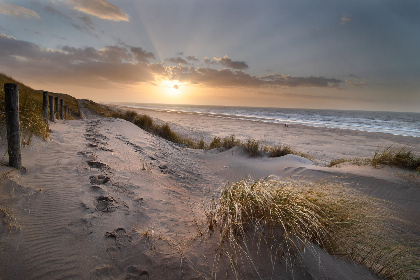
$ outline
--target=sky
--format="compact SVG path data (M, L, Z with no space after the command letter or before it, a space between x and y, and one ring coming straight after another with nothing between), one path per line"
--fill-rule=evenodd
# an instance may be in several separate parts
M350 1L324 0L148 0L0 0L0 71L36 89L69 94L77 98L90 99L97 102L127 102L299 108L420 112L420 0L354 0Z

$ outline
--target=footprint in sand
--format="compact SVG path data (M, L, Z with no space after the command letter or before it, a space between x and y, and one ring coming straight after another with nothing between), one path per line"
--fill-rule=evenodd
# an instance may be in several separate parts
M140 279L149 279L149 275L147 271L145 270L140 269L135 266L129 266L127 269L128 274L126 278L127 279L137 280Z
M96 200L97 201L97 205L95 209L98 211L107 212L111 212L115 211L115 208L119 207L115 205L116 201L111 197L105 196L100 195L102 196L97 197Z
M115 240L115 244L120 250L121 248L129 246L132 241L132 237L125 232L127 231L123 228L119 228L115 230L110 232L106 232L105 236L108 238L114 238Z
M110 168L109 166L103 163L96 161L87 161L87 163L89 167L101 170L109 170Z

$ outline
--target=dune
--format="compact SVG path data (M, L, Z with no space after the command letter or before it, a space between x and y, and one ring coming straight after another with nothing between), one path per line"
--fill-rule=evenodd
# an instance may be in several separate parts
M395 170L345 165L335 168L322 167L304 158L292 155L276 158L250 158L238 147L223 152L215 150L195 150L179 146L144 131L122 119L100 118L81 110L87 119L55 122L51 124L51 137L46 141L35 138L32 144L23 148L23 170L14 170L4 164L0 168L3 175L0 181L0 207L3 220L0 230L0 279L235 279L235 273L226 255L215 258L215 253L219 245L219 237L208 230L205 214L205 202L219 195L221 188L229 182L237 181L249 175L254 179L271 176L281 179L294 178L306 180L330 180L341 183L348 188L372 197L381 199L388 205L397 205L399 213L411 222L403 229L412 233L414 246L419 247L420 193L418 184L394 175ZM291 269L283 264L273 267L271 262L257 254L254 259L258 274L245 259L239 268L244 279L380 279L367 268L357 263L330 255L314 245L300 253L299 262ZM187 121L180 120L178 130L195 134L196 129L185 125ZM325 141L325 135L312 133L310 142ZM209 119L200 131L201 135L209 135L213 132L205 129L212 127ZM229 133L244 130L237 124L231 124ZM4 138L1 143L2 152L7 150ZM358 143L358 135L346 141ZM327 157L335 157L338 149ZM339 146L342 140L337 140L335 144Z

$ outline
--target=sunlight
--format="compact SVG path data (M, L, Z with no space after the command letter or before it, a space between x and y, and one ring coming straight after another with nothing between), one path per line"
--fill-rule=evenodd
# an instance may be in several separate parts
M170 95L173 96L177 96L181 94L181 86L179 82L177 80L173 81L167 80L165 80L160 83L161 87L164 87L165 89L165 93Z

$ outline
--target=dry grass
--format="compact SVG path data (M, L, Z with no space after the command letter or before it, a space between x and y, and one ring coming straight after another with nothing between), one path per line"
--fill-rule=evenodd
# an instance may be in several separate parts
M420 155L414 153L406 148L407 147L398 148L392 146L382 149L378 148L372 158L368 158L364 159L356 158L344 159L344 158L332 160L327 167L331 167L343 163L348 162L353 164L362 165L370 165L376 168L381 165L385 165L398 167L404 169L420 172Z
M316 244L331 254L342 255L349 257L368 267L380 276L389 279L410 279L418 270L419 258L398 240L398 235L386 226L394 218L394 214L377 200L347 190L341 185L329 183L314 183L298 181L278 181L268 178L255 181L248 178L227 186L222 191L219 201L206 212L209 229L217 229L221 232L220 253L230 256L232 267L236 267L237 279L241 279L241 273L236 260L245 258L254 268L258 276L258 266L252 258L252 250L256 245L258 251L268 247L265 259L272 261L273 266L282 261L290 265L296 262L303 248Z
M42 93L23 84L4 74L0 74L0 123L6 123L5 106L5 102L4 83L14 83L18 84L19 94L20 128L21 126L22 141L23 145L30 144L33 134L45 139L48 137L49 133L48 127L45 123L42 116Z
M114 110L109 107L108 106L99 104L91 100L83 99L82 101L84 106L91 111L95 112L96 113L101 116L106 117L110 117L114 111Z

